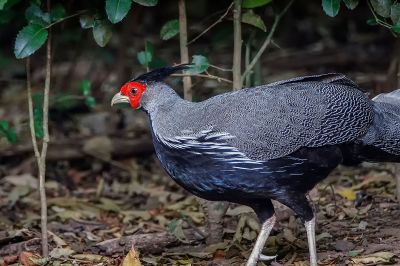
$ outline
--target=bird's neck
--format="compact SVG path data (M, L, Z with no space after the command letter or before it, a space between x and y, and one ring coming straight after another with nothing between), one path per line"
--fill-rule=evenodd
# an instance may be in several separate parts
M170 87L164 83L154 83L147 88L142 97L141 101L141 105L142 109L150 115L153 115L157 113L164 113L173 110L178 106L187 104L188 102L184 100Z
M164 83L160 83L149 87L142 96L141 105L142 109L148 114L152 129L155 135L164 135L164 136L177 133L182 125L185 121L185 116L192 111L191 110L194 104L181 98L173 89Z

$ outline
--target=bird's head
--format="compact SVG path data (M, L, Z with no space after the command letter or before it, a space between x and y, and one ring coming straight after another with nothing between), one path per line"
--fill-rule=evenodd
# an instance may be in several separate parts
M121 87L119 93L115 94L111 101L111 105L122 103L129 103L133 109L137 109L141 108L141 100L143 95L146 91L148 89L155 84L164 80L165 78L174 73L181 70L189 69L192 66L189 64L183 64L171 67L167 67L156 69L150 72L143 74L136 78L126 83Z
M145 90L146 90L147 84L135 81L129 81L122 86L117 94L115 94L111 101L111 105L113 105L121 103L129 103L132 107L132 108L136 109L140 108L140 100Z

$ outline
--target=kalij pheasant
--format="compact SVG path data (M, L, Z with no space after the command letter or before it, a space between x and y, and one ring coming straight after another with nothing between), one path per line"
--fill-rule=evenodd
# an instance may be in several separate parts
M296 78L219 95L198 103L188 102L179 97L172 88L163 82L164 78L177 71L187 69L188 64L154 70L124 84L112 100L112 104L126 102L136 109L141 109L148 114L156 154L168 174L180 185L197 196L210 200L228 201L249 206L254 210L262 224L260 233L246 265L253 266L258 262L272 257L260 254L276 220L271 199L277 200L294 210L305 223L309 247L311 266L317 266L315 235L315 218L305 194L330 173L340 163L354 164L364 161L387 161L400 162L400 90L378 96L371 101L355 83L341 74L329 74Z

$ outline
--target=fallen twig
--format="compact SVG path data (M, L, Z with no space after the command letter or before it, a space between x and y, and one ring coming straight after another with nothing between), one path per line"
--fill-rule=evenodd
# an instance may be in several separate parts
M128 236L106 240L95 245L94 247L99 249L99 253L106 255L126 254L130 249L133 244L141 253L154 254L160 253L164 251L166 247L169 247L180 244L180 242L176 236L167 232L163 232L161 233L152 233L140 234ZM189 242L195 242L202 239L202 236L198 236L195 230L191 229L186 229L184 233Z
M9 244L4 246L0 247L0 256L2 256L15 255L20 253L23 251L37 251L40 249L41 239L39 238L32 238L34 239L27 240L22 242Z
M154 149L151 140L147 135L139 138L131 139L111 138L112 150L111 154L113 158L122 158L130 156L148 155L152 153ZM52 142L52 144L49 148L47 156L47 161L68 160L72 160L84 158L89 156L83 149L84 144L89 140L86 137L81 139L72 139L65 141ZM12 148L0 151L0 156L3 160L7 158L26 156L29 156L32 149L32 144L25 144L13 146Z

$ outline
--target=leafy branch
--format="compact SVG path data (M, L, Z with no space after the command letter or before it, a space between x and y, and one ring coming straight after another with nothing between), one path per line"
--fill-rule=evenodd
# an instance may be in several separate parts
M250 73L259 59L271 42L278 25L280 21L283 16L294 2L294 0L291 0L278 15L276 15L272 26L270 31L267 36L260 48L254 57L247 66L241 78L241 82L243 83L246 78Z
M27 86L27 91L29 115L29 122L33 147L36 160L38 166L39 178L39 190L41 209L41 224L42 246L42 255L47 258L49 254L47 226L47 203L45 186L46 168L46 159L48 146L50 139L48 126L49 110L49 95L50 93L52 60L51 53L52 49L51 36L51 29L50 27L48 34L46 49L46 73L44 90L43 105L42 109L43 115L43 121L42 126L44 134L43 136L41 150L39 147L36 137L35 121L33 105L32 94L30 63L29 56L26 62ZM50 10L50 1L48 0L47 5Z
M400 4L398 1L386 0L367 0L367 4L373 17L367 20L367 24L372 25L379 25L384 27L388 29L397 37L400 32ZM350 11L354 9L359 5L359 0L327 0L322 0L322 6L325 13L329 16L334 17L338 14L340 9L341 3L343 1L346 6Z

